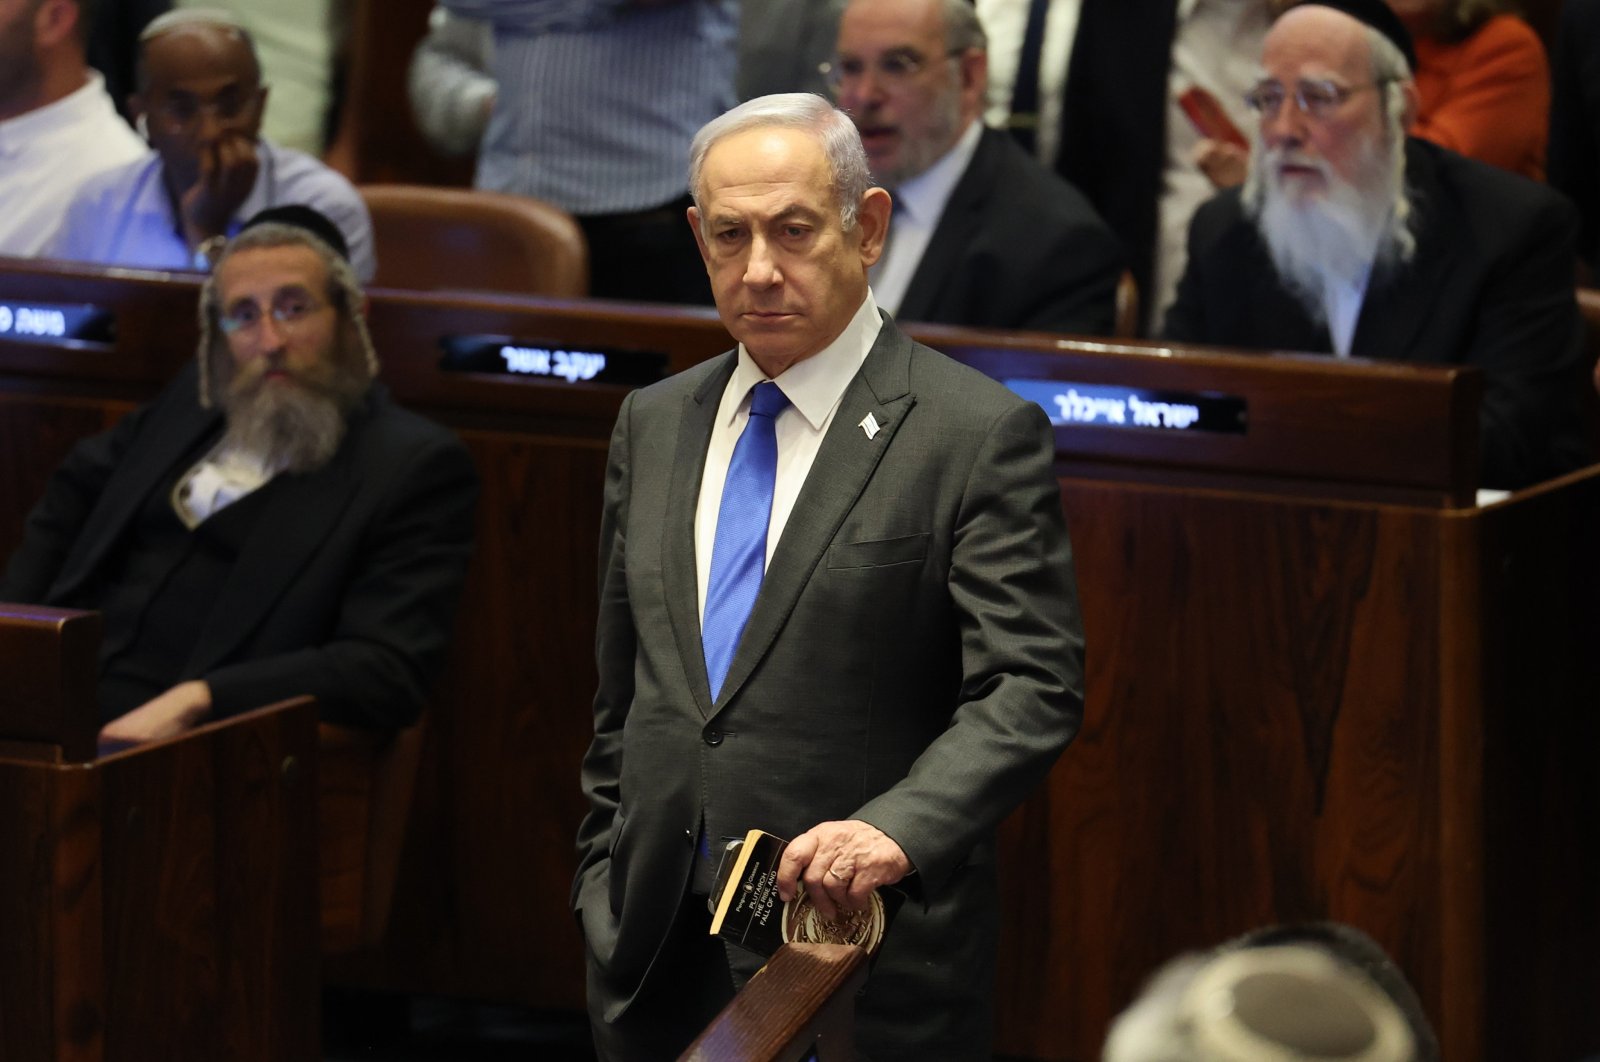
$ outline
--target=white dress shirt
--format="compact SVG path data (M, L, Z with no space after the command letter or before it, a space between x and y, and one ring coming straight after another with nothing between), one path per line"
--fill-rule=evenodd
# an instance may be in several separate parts
M772 508L766 543L766 564L770 560L845 390L860 369L883 324L871 290L839 337L817 354L797 362L774 380L792 404L776 416L777 465ZM709 443L696 512L695 543L699 606L703 618L723 486L734 449L748 421L752 388L767 379L741 343L737 355L737 365L721 399Z
M187 472L174 487L171 500L175 511L186 527L192 530L212 515L270 482L281 469L238 447L218 445Z
M1324 302L1328 328L1336 356L1342 358L1349 357L1354 334L1370 276L1370 268L1351 283L1332 283L1325 293Z
M974 119L948 152L922 173L891 190L895 205L884 254L870 272L873 293L879 305L892 315L896 314L954 189L964 174L975 152L984 127Z
M99 73L91 71L85 85L62 99L0 123L0 255L33 257L42 253L82 184L99 173L129 163L145 154L149 149L117 113Z

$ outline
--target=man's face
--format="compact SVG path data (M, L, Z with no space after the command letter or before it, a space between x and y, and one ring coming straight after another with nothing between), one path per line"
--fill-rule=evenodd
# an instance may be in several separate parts
M329 301L329 279L326 267L316 251L302 244L244 250L227 256L218 271L219 309L233 362L232 385L241 388L303 385L323 378L332 364L339 333L339 314Z
M892 188L920 174L949 150L978 111L986 77L986 57L975 51L949 56L944 23L938 0L856 0L846 10L840 22L835 61L839 68L838 105L851 115L861 135L873 175L882 184Z
M1374 182L1374 175L1388 160L1382 87L1374 84L1369 36L1363 24L1340 12L1314 5L1293 9L1278 19L1264 40L1262 60L1264 84L1281 86L1285 98L1275 113L1261 114L1260 141L1264 148L1253 161L1269 195L1279 194L1292 201L1326 197L1336 181L1365 192ZM1330 86L1340 98L1316 115L1300 110L1294 94L1304 84L1313 95Z
M736 133L716 142L706 157L700 174L699 207L690 209L689 218L706 264L721 320L769 376L776 376L789 366L820 351L841 333L866 296L868 268L880 255L889 212L888 196L880 189L871 189L860 204L856 226L848 232L842 228L827 159L820 142L807 131L767 126Z
M31 108L38 92L41 72L36 49L36 21L42 0L0 0L0 118L15 116Z
M258 136L266 95L248 45L236 33L220 27L198 25L175 28L144 44L144 89L132 99L133 108L146 118L149 142L160 155L173 185L182 189L194 185L199 175L201 153L230 138L253 142Z

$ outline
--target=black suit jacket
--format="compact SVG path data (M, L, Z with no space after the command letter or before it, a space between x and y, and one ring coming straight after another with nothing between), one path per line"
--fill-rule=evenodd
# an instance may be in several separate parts
M736 361L731 353L627 397L612 437L602 535L594 740L582 769L590 811L581 829L573 901L588 943L590 1010L612 1021L626 1010L654 961L688 883L702 814L707 837L740 836L753 826L790 838L822 821L858 818L874 824L899 844L918 870L858 1007L858 1040L872 1057L985 1058L997 912L992 863L994 826L1038 782L1075 731L1082 712L1082 635L1048 422L1039 407L906 337L886 322L865 363L849 383L782 534L718 699L709 696L701 643L694 544L695 511L714 416ZM881 427L870 438L859 425L869 412Z
M1372 274L1352 342L1351 356L1428 363L1474 365L1484 370L1485 391L1481 412L1483 486L1517 488L1581 466L1590 458L1579 407L1582 325L1573 293L1575 215L1570 204L1543 186L1413 138L1406 145L1406 178L1413 197L1417 251L1411 263ZM1164 328L1167 339L1284 351L1331 352L1330 335L1283 286L1254 225L1244 213L1238 190L1229 190L1200 207L1191 226L1188 265Z
M1167 145L1168 83L1177 10L1177 0L1083 0L1064 96L1057 171L1085 194L1128 251L1130 266L1142 297L1150 298Z
M274 481L227 582L214 602L195 602L209 617L179 679L205 679L211 687L215 715L224 716L304 693L316 696L322 719L349 725L384 727L408 724L421 712L429 685L443 658L472 540L476 479L466 450L451 432L391 404L378 385L349 420L346 436L330 462L319 470ZM221 424L221 415L197 404L195 363L191 363L155 402L128 415L111 431L78 444L52 477L0 584L0 600L91 608L83 593L148 498Z
M1114 324L1116 288L1125 264L1121 246L1081 193L1048 171L1003 132L985 128L971 162L953 190L895 316L899 320L1006 329L1025 329L1087 335L1109 335Z
M1578 205L1584 222L1578 248L1594 268L1600 269L1600 0L1564 0L1553 60L1553 89L1551 106L1548 175L1550 184L1570 196Z

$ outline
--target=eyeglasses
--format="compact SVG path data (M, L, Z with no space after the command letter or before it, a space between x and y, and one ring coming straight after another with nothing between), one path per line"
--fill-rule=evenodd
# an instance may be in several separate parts
M908 83L933 62L958 56L965 52L966 48L949 49L942 56L928 57L908 47L886 52L873 61L852 57L838 57L818 64L818 70L825 80L831 92L838 94L847 83L859 81L870 67L879 82L891 88L897 88Z
M328 303L317 299L307 291L285 291L274 298L270 307L264 307L253 301L241 301L219 315L218 324L226 335L251 334L259 328L265 316L269 316L286 329L292 329L305 319L327 307Z
M210 98L202 98L186 92L174 92L163 97L152 108L154 115L171 128L181 131L192 129L199 121L202 114L208 113L219 123L233 123L245 116L260 97L261 88L247 89L231 87Z
M1369 83L1347 87L1328 80L1299 80L1291 94L1280 82L1273 80L1262 81L1244 96L1244 102L1264 120L1276 116L1286 98L1292 98L1300 111L1311 118L1320 120L1328 117L1351 96L1366 89L1374 89L1391 82L1394 78L1385 78Z

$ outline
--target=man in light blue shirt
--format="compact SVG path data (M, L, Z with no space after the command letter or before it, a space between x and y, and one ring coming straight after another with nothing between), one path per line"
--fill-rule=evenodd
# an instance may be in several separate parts
M339 174L309 156L258 138L267 95L251 37L225 13L182 9L154 20L142 36L139 90L130 103L154 152L84 184L46 253L60 259L159 269L208 269L208 254L239 229L243 220L268 207L295 204L311 206L334 221L346 239L358 278L369 281L375 271L370 217L357 190Z

